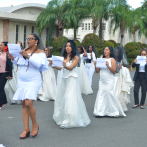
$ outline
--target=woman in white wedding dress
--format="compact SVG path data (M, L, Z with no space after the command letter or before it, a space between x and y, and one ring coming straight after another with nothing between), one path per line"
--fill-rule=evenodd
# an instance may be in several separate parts
M113 117L126 116L123 111L122 107L118 99L115 94L114 90L114 86L115 80L114 75L116 72L116 64L114 51L112 47L106 47L104 50L103 54L103 58L106 58L106 64L107 68L105 69L95 68L97 73L101 72L100 73L99 89L98 91L94 108L94 115L97 116L108 116ZM96 67L96 63L95 61L95 65Z
M82 98L79 84L78 77L77 65L80 66L79 57L78 58L79 54L78 49L76 45L72 40L68 40L65 44L61 54L64 58L63 66L63 72L60 83L59 84L58 90L54 107L54 111L53 118L58 125L62 128L85 127L90 123L90 120L86 110L85 104ZM60 67L54 67L57 68L58 70L62 70L61 69Z
M78 48L80 55L81 60L80 67L78 67L79 74L80 80L81 93L87 95L94 93L93 92L93 91L90 84L88 76L86 70L84 63L84 58L88 57L87 56L87 54L85 50L82 46L79 46Z
M42 101L44 101L55 100L56 92L57 92L56 87L56 80L54 71L52 67L49 63L49 58L51 58L52 57L50 53L50 49L46 47L45 50L46 55L48 62L47 60L48 64L48 70L47 70L43 72L42 73L43 82L41 87L40 89L37 97Z
M8 80L5 86L5 90L7 98L9 98L11 102L11 104L9 105L20 104L21 102L19 100L15 101L13 99L15 93L17 89L17 82L19 70L21 68L17 67L14 63L13 66L13 71L12 69L13 78L10 80ZM21 49L23 49L22 42L18 41L17 44L20 44Z
M116 60L117 64L117 73L113 76L115 76L115 83L114 90L117 97L124 111L128 111L127 104L130 103L130 92L131 88L135 85L133 85L133 81L132 81L130 73L127 67L128 67L128 64L126 55L125 51L122 47L118 46L115 49Z

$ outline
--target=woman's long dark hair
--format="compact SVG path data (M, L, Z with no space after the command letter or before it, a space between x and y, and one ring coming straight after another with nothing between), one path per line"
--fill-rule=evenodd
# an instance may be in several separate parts
M86 50L88 54L89 52L89 46L92 46L92 50L95 54L96 59L97 58L97 54L94 46L93 45L89 45Z
M67 42L65 46L63 56L65 60L67 57L66 47L67 43L70 43L72 49L70 57L70 60L73 60L76 55L76 50L75 50L73 42L69 42L71 41Z
M115 59L116 61L116 58L113 47L109 46L106 46L109 48L110 52L110 57ZM106 57L104 54L104 50L106 47L103 49L103 58L107 58Z
M23 49L23 46L21 41L17 41L17 44L19 42L22 49Z
M84 53L84 50L82 46L78 46L78 48L80 48L82 52L80 53Z
M117 49L118 53L118 57L116 57L116 58L117 62L121 62L122 58L123 60L123 56L124 52L123 54L124 50L122 47L118 46L114 49L115 53ZM116 56L116 52L115 55Z
M4 41L2 42L6 48L7 44L8 46L8 42Z
M47 58L48 57L52 56L51 55L51 53L49 47L46 47L45 46L45 50L47 48L48 52Z

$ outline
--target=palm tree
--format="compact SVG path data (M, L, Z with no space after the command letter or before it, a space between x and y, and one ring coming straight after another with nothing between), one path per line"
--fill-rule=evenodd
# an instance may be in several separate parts
M135 9L137 10L132 10L130 14L131 15L132 15L131 21L130 22L129 31L132 35L133 33L133 41L136 42L136 37L135 39L136 35L135 37L137 31L139 31L139 35L141 36L143 34L144 30L144 25L142 17L142 12L140 8Z
M110 16L111 14L110 25L110 32L113 28L113 32L114 34L116 30L119 29L120 29L121 37L121 41L120 46L122 46L125 32L125 30L126 32L131 25L132 17L132 13L130 9L130 6L129 6L125 4L123 4L123 5L119 3L119 4L115 6L115 7L111 9L111 13Z
M37 20L36 24L38 31L39 35L41 35L42 30L47 27L50 27L50 29L53 29L53 27L57 26L59 36L62 36L64 26L65 22L64 23L63 15L66 11L67 7L67 1L65 0L53 0L49 2L48 2L47 6L38 17Z
M97 31L98 26L100 26L99 32L99 36L102 40L103 37L102 35L103 27L103 19L106 20L108 20L109 17L108 13L109 15L109 8L111 7L109 7L112 1L113 0L88 0L87 2L89 5L91 10L90 17L92 17L93 31L94 34L96 34L96 29Z
M80 24L83 19L88 17L89 12L85 5L83 0L70 0L66 3L68 3L67 9L63 16L64 21L66 22L65 24L65 28L70 29L68 28L73 28L74 30L74 40L76 40L76 33L78 28Z

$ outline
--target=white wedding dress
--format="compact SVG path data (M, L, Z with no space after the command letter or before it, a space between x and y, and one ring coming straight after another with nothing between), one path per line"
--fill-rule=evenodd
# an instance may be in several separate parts
M44 101L55 100L56 92L57 92L56 85L56 80L54 71L52 67L49 63L49 61L47 61L48 63L48 70L42 72L42 77L43 81L42 85L40 89L37 97L42 101Z
M17 70L17 66L14 64L13 63L13 68L12 72L13 76L11 80L7 80L7 82L5 86L5 89L6 97L10 99L11 103L16 103L20 104L20 101L14 101L13 98L15 93L17 89L17 83L19 70L19 66Z
M125 67L121 66L123 67L119 70L119 73L116 73L115 76L115 83L114 90L117 97L124 111L127 111L128 110L127 105L129 102L130 104L130 93L131 89L134 85L132 80L131 77L129 70Z
M64 68L63 67L63 72L60 83L59 84L58 90L54 107L54 111L53 118L58 125L60 125L61 128L68 128L79 127L83 127L87 126L90 122L89 116L88 116L84 101L83 100L81 94L80 87L78 79L78 74L77 67L76 67L72 70L67 70ZM65 65L69 66L72 64L72 60Z
M94 108L94 115L97 116L108 116L113 117L126 116L118 99L115 94L114 90L115 78L112 72L107 68L108 69L102 69L101 68L100 73L99 90L98 91ZM109 62L109 64L110 68L111 66L111 58L105 60Z
M93 91L90 84L88 76L86 70L85 66L83 62L84 58L82 53L80 56L81 60L80 68L79 66L78 69L80 80L81 93L86 95L94 93L93 92Z

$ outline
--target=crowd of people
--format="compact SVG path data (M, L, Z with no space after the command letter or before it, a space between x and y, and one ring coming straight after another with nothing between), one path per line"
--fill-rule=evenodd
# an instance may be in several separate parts
M21 42L16 42L21 45L22 50L20 53L24 58L20 58L14 57L9 53L7 44L9 42L1 42L0 47L0 110L7 105L7 98L9 98L12 105L21 103L22 107L24 127L22 134L20 135L20 139L24 139L30 136L29 119L31 117L32 125L32 129L31 136L33 137L37 136L39 129L39 125L36 119L36 111L33 102L37 100L45 101L54 100L54 111L53 118L57 125L58 125L62 128L85 127L91 122L87 112L85 104L82 98L82 94L89 95L89 97L93 94L92 85L92 80L94 72L100 73L99 88L97 94L93 113L95 117L102 117L106 116L113 117L126 117L125 111L127 111L127 104L130 103L130 91L133 86L134 88L134 97L135 105L131 108L135 108L139 107L143 110L146 97L146 93L147 85L146 87L147 75L147 64L137 64L137 59L134 60L132 67L136 67L136 71L134 77L134 85L128 69L128 63L125 51L122 47L119 46L114 49L111 47L105 47L102 56L99 58L105 58L107 68L97 68L97 55L94 45L89 45L86 50L83 46L77 47L74 41L68 40L62 48L61 55L64 58L62 67L54 66L59 71L57 81L53 68L52 54L49 48L44 48L41 38L34 33L33 33L28 36L27 40L28 48L24 49ZM142 87L142 94L141 101L139 104L139 88ZM140 56L147 56L147 51L142 49Z

